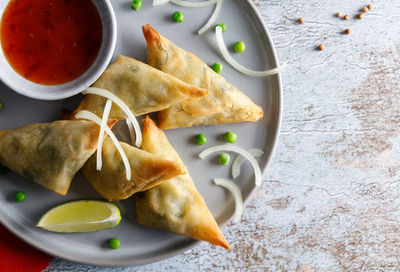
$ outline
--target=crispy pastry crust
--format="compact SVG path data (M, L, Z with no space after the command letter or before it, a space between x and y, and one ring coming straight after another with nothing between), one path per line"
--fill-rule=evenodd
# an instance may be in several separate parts
M130 181L126 180L126 174L124 165L121 157L111 139L107 138L103 141L102 156L103 163L101 171L96 171L96 158L95 154L89 159L82 169L83 174L95 189L105 198L109 201L117 201L128 198L133 194L146 188L151 188L166 180L170 179L178 175L186 173L186 169L175 162L168 160L132 146L128 144L121 142L120 143L128 158L131 167L132 175Z
M229 245L223 235L207 206L203 198L196 189L193 181L188 173L166 181L151 189L138 194L136 198L136 208L137 222L147 226L166 229L172 232L208 242L229 249ZM158 128L154 122L148 116L143 121L144 126L143 131L143 141L142 148L145 150L176 162L180 165L184 165L182 160L168 141L163 131Z
M133 113L137 116L165 109L172 105L184 100L197 100L201 97L207 95L208 91L204 89L190 85L168 74L162 72L146 64L131 58L120 55L114 63L110 65L100 77L92 86L105 89L113 93L126 103ZM92 112L99 116L102 114L107 99L97 95L89 94L82 101L79 106L75 111L75 113L81 110L87 110ZM126 118L124 112L117 106L113 106L109 118L121 120Z
M192 101L186 100L175 104L159 113L159 123L161 128L168 129L183 127L189 127L195 125L214 125L227 123L246 122L254 122L263 118L263 109L257 105L249 98L221 76L213 71L210 67L195 55L178 47L170 41L158 33L149 25L144 25L142 29L147 42L148 63L154 67L162 71L178 78L185 82L201 88L207 89L211 92L206 96L196 101Z
M66 120L49 123L37 124L32 124L11 130L0 132L0 162L15 172L27 178L32 180L46 188L62 195L66 194L75 175L97 148L99 130L99 126L93 122L80 120Z

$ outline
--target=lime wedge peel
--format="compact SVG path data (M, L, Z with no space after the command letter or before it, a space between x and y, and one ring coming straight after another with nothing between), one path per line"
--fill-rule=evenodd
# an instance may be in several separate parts
M108 202L96 200L80 200L76 201L68 202L54 207L45 213L39 220L36 226L49 231L66 233L89 232L112 228L118 225L121 219L120 211L116 205Z

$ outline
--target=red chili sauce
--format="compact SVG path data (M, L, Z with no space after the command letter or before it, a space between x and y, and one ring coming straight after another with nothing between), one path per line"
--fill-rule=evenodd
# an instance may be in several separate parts
M102 22L98 12L91 0L11 0L7 6L3 14L0 27L2 48L5 56L10 64L20 75L33 82L45 85L55 85L64 83L74 80L87 71L99 53L102 40Z

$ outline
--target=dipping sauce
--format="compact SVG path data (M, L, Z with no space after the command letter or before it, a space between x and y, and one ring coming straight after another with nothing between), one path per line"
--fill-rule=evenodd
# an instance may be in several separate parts
M7 6L2 16L0 30L1 34L1 45L6 58L15 71L25 78L33 82L45 85L55 85L69 82L77 78L87 71L99 53L102 41L102 24L100 16L95 6L91 0L11 0Z

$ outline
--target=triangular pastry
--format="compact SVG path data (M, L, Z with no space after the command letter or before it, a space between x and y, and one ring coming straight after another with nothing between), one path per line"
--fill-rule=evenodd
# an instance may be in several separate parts
M26 125L16 129L0 131L0 162L15 172L27 178L32 180L46 188L62 195L66 194L73 178L97 148L98 137L99 133L99 126L91 121L77 120L73 121L69 120L51 122L50 123L34 124Z
M96 154L92 155L82 169L83 174L95 189L105 198L109 201L118 201L126 198L139 191L153 187L163 181L174 177L181 174L186 173L186 169L177 163L155 155L122 142L120 143L129 160L132 175L129 181L126 178L126 171L121 157L114 144L108 136L103 142L102 151L102 166L101 171L96 171Z
M93 87L101 88L110 91L122 100L128 106L135 116L137 116L164 109L183 100L197 100L201 97L207 95L208 91L188 84L168 74L162 72L146 64L129 57L119 56L114 63L110 65L93 85ZM87 110L92 112L101 117L107 99L97 95L91 94L87 94L75 111L75 113L81 110ZM117 105L111 109L110 118L120 120L127 118L123 112Z
M184 235L192 238L209 242L223 247L229 250L229 245L226 241L222 233L208 208L203 198L196 189L193 181L188 173L164 182L149 190L140 193L136 195L136 208L137 222L144 225L156 228L162 228L178 234ZM184 167L183 162L175 150L168 141L163 131L157 127L155 123L147 116L143 121L143 138L142 149L161 157L174 161Z
M232 123L250 121L254 122L263 118L263 112L262 108L258 106L249 98L221 76L215 72L205 63L195 55L180 48L158 33L149 25L143 25L143 32L147 42L148 63L152 66L181 80L192 85L209 90L209 94L196 101L192 101L186 100L175 104L159 113L159 123L161 128L167 129L183 127L187 127L195 125L213 125L227 123Z

